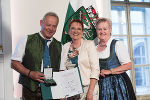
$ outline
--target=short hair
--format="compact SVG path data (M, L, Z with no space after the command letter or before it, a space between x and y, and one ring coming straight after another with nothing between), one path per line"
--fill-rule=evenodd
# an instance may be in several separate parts
M68 28L70 31L71 24L75 22L80 23L82 27L82 32L84 28L83 23L81 20L77 19L75 19L71 20L71 22L69 24Z
M110 28L112 28L112 21L108 18L100 17L102 18L97 19L96 22L96 28L98 24L103 22L107 22Z
M47 16L52 16L57 18L58 20L58 24L59 22L59 18L57 14L53 12L47 12L44 16L42 20L44 21Z

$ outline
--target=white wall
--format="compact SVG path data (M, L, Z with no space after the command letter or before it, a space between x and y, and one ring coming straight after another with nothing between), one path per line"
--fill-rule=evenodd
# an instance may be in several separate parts
M13 97L13 72L11 68L10 67L10 62L11 54L14 50L16 46L16 44L20 38L27 34L30 34L41 31L40 30L40 21L45 13L49 11L53 11L57 13L60 19L60 22L57 29L56 33L54 37L59 40L61 40L61 35L63 28L65 17L68 5L69 0L1 0L2 4L2 31L4 35L3 37L4 39L4 54L0 55L0 79L2 79L2 81L0 83L0 100L20 100ZM97 0L98 4L98 9L100 12L100 18L101 16L110 18L110 0Z
M59 40L61 39L61 35L63 27L63 25L66 13L66 10L68 6L68 0L64 0L60 2L60 0L26 0L11 0L11 11L12 29L12 41L13 50L18 40L19 39L26 34L30 34L41 31L40 30L40 21L46 12L51 11L53 11L57 13L60 19L60 22L57 29L56 33L54 37L55 37Z
M45 13L49 11L53 11L57 13L60 19L60 22L58 26L56 34L53 36L57 38L55 39L61 40L61 35L63 28L66 12L68 6L69 0L37 0L11 0L11 12L12 30L12 49L13 51L15 47L18 40L19 39L26 34L31 34L40 31L40 21ZM100 18L101 16L110 18L110 0L96 0L97 2L98 9L100 13L99 14Z

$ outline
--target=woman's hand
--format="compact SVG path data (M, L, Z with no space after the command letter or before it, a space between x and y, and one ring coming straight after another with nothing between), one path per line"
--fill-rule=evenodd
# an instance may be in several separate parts
M108 75L112 73L110 72L112 71L103 69L100 71L100 75L103 77L105 77L105 75Z

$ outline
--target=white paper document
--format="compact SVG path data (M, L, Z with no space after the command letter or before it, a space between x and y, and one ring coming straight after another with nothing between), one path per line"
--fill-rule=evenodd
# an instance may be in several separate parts
M78 69L79 68L72 68L74 69L65 70L67 71L55 72L53 74L53 79L56 81L57 85L58 86L51 86L51 88L53 99L58 99L62 98L69 97L73 96L77 94L83 93L82 83L81 80L80 75Z

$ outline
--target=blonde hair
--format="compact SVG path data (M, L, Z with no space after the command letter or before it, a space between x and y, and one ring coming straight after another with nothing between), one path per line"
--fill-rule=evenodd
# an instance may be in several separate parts
M102 17L96 20L96 28L98 24L103 22L107 22L110 28L112 28L112 21L111 20L107 18Z

